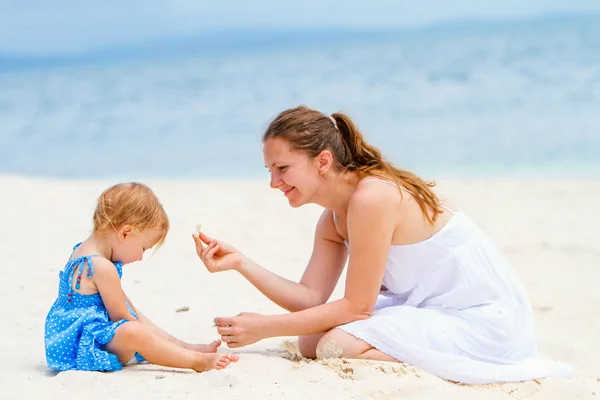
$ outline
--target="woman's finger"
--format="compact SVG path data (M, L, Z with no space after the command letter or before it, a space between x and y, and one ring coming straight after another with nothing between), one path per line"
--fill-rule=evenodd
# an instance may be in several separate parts
M230 326L218 326L217 328L217 332L221 335L233 335L234 331L234 327Z
M208 252L215 246L216 242L211 242L211 243L203 248L201 257L206 260Z
M225 342L228 347L240 347L239 344L239 342L235 339L231 338L233 339L229 339L226 341Z
M214 320L215 324L219 327L229 326L233 325L234 319L234 317L216 317Z
M201 256L204 257L208 250L212 244L212 243L207 244L209 245L203 245L202 252Z
M237 342L237 339L232 335L221 335L222 341L226 343L233 343Z
M214 241L214 239L210 237L203 232L201 232L197 235L199 235L199 239L203 242L207 244L208 244L213 241Z
M200 239L198 234L197 233L193 233L192 236L196 246L197 250L203 251L202 250L204 247L204 245Z
M215 253L218 251L219 247L218 243L217 243L207 252L206 257L207 259L211 259L213 258Z

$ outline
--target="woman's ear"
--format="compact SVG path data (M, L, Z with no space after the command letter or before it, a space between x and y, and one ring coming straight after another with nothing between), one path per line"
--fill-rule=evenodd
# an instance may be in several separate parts
M317 169L318 169L320 174L323 175L328 172L328 171L331 167L333 163L333 158L332 153L328 150L324 150L315 157L316 165Z

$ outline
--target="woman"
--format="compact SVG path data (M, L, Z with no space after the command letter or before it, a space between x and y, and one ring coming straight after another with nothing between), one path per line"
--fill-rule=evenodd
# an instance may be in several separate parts
M229 347L241 347L268 337L299 335L299 349L306 358L338 357L407 362L445 379L467 383L484 383L496 381L516 381L553 376L568 376L571 372L569 366L541 359L536 350L532 312L524 287L498 250L464 213L438 198L428 182L383 160L380 151L366 142L349 117L339 112L330 116L304 106L281 112L271 123L263 137L265 163L271 174L271 187L282 191L293 208L313 202L326 208L317 224L312 256L300 283L291 282L272 273L250 260L230 245L202 234L194 236L197 253L210 272L236 269L269 299L290 312L283 315L264 315L244 313L231 318L216 318L219 334ZM327 303L347 261L348 265L345 293L342 299Z

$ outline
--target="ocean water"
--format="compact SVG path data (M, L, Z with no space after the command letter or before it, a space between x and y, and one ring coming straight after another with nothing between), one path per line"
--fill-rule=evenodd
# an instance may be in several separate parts
M0 69L0 173L71 178L141 179L151 177L182 179L193 177L265 177L260 137L271 119L282 110L302 103L329 113L340 110L352 116L368 141L380 147L386 157L400 167L411 169L429 178L467 176L600 177L600 18L582 21L570 20L545 22L446 27L407 32L356 35L329 40L273 40L229 48L216 46L208 51L157 52L151 56L108 58Z

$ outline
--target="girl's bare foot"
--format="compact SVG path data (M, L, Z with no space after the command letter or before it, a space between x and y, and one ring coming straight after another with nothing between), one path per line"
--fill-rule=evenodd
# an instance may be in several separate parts
M216 353L218 348L221 344L221 340L216 340L208 344L191 344L186 346L187 349L202 353Z
M198 353L196 356L196 365L192 368L197 372L203 372L214 369L219 370L226 368L231 362L236 362L240 359L238 355L231 354L209 353Z

